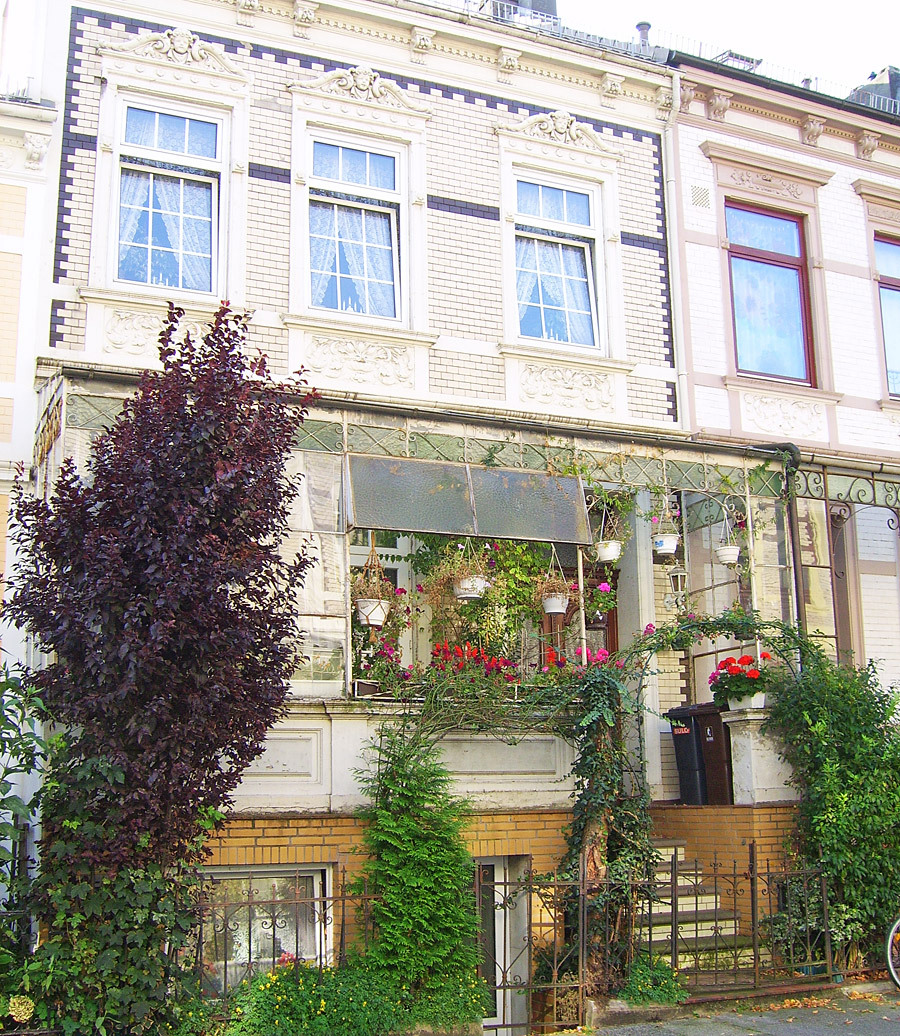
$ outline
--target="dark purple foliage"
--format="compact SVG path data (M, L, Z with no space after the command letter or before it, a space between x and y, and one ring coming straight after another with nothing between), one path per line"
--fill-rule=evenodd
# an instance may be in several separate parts
M285 561L279 550L296 490L284 467L310 396L292 394L268 378L264 359L249 361L242 351L247 321L223 304L202 340L172 344L181 312L171 307L161 342L162 373L147 373L113 426L96 440L86 479L66 461L49 504L18 491L13 505L13 534L20 551L6 615L32 633L53 661L33 679L53 721L67 727L70 759L104 759L125 774L123 783L95 791L92 814L104 832L87 851L108 862L133 858L184 859L198 833L197 819L202 810L224 806L247 764L260 753L266 732L282 711L288 680L299 660L295 594L311 561L305 552Z

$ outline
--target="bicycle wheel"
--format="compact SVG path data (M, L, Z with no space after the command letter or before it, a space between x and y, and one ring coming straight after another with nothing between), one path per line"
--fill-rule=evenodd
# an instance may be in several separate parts
M898 917L889 930L886 942L886 951L887 965L890 976L895 985L900 989L900 917Z

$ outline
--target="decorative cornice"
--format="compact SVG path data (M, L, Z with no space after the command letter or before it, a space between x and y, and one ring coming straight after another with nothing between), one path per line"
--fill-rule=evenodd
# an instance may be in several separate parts
M707 140L700 144L700 148L704 155L712 161L729 166L739 166L753 171L762 172L792 181L798 181L812 188L823 186L833 177L834 171L793 162L785 158L747 151L713 140Z
M714 121L724 121L732 99L733 93L718 89L710 89L706 96L706 110L707 118Z
M878 183L860 178L852 182L852 186L855 191L866 203L890 206L900 208L900 187L892 186Z
M501 47L498 51L498 80L503 83L510 83L514 74L520 71L520 67L519 60L522 55L521 51L505 47Z
M533 138L585 150L598 152L606 156L618 159L622 157L619 151L611 146L599 133L586 123L579 123L568 111L558 110L531 116L516 124L500 123L495 124L495 132Z
M871 160L878 146L881 135L875 132L864 130L859 133L856 139L856 145L857 157L866 161Z
M260 8L260 0L237 0L237 21L239 25L252 26L253 22L253 16Z
M801 124L801 139L804 144L814 147L818 145L819 139L825 127L825 120L811 116L807 116Z
M100 55L119 58L125 56L188 68L230 77L246 81L247 77L226 55L222 47L206 42L186 28L175 28L162 32L143 34L120 43L102 45L96 50Z
M294 0L292 15L293 27L293 34L299 38L308 39L310 27L316 22L316 14L319 4L310 0Z
M384 78L367 66L355 66L347 69L338 69L310 80L296 82L289 85L288 90L317 93L321 95L341 97L348 100L390 108L408 113L429 114L424 106L413 101L405 91L392 81Z
M414 63L421 64L425 64L426 60L426 55L435 49L434 39L435 33L433 30L417 26L415 26L411 29L410 38L410 49L411 59Z
M353 339L359 341L363 340L375 343L386 343L410 347L420 347L431 348L440 336L436 333L411 331L407 329L388 327L381 328L373 327L371 322L359 324L297 314L282 314L282 323L287 329L306 332L313 336Z
M680 87L680 95L679 106L681 111L689 111L697 93L697 84L689 81L682 80Z

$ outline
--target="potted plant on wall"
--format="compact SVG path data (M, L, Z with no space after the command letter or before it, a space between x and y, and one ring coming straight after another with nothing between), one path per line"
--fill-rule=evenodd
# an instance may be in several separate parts
M369 555L363 567L351 580L351 599L355 606L358 619L362 625L379 628L387 621L396 593L394 586L385 576L373 539L371 543Z
M771 653L760 650L757 657L747 654L726 657L719 662L717 668L710 674L709 681L715 704L733 710L741 708L763 708L765 704L765 691L771 675L768 664L772 659Z

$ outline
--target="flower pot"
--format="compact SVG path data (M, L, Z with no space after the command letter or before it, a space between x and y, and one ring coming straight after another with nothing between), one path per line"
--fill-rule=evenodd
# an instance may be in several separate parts
M391 602L383 599L360 598L355 601L358 618L361 624L373 627L381 627L387 619L390 610Z
M565 614L568 608L569 598L567 594L549 594L542 597L542 606L545 614Z
M728 698L728 707L730 711L746 709L760 709L765 707L766 703L766 696L765 691L760 691L738 699L732 698Z
M472 601L480 599L490 586L490 580L483 576L477 575L472 575L455 581L453 587L454 596L461 601Z
M652 545L653 549L657 554L669 556L674 554L678 547L680 540L680 534L676 533L666 533L662 532L653 534L652 539Z
M618 560L621 555L623 548L623 543L619 540L612 539L598 541L595 545L595 556L597 562L613 563Z
M736 565L738 561L740 553L740 548L738 544L721 543L715 547L715 555L718 562L722 565L730 567Z

